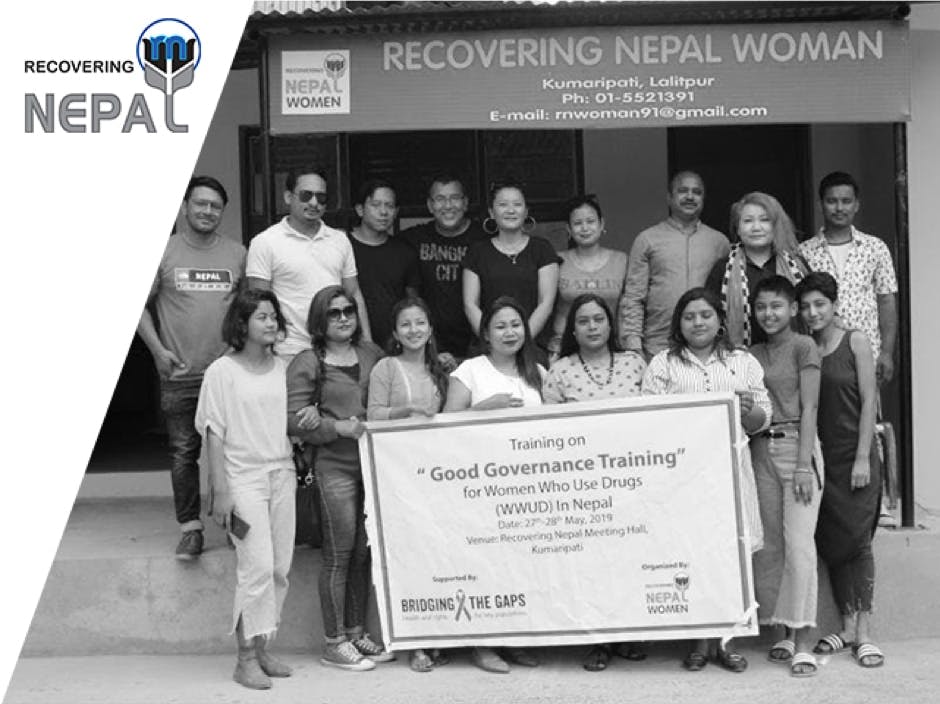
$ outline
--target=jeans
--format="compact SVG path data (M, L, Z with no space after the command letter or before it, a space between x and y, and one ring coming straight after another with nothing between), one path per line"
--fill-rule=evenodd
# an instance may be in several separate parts
M195 415L202 379L189 381L161 381L161 408L165 416L171 455L171 476L176 518L183 530L202 529L198 459L201 448L201 439L195 427Z
M269 471L252 471L227 476L236 514L250 525L244 539L231 536L236 552L236 584L233 615L232 633L241 617L246 640L258 635L270 638L276 633L288 587L288 577L294 550L296 473L292 468Z
M796 500L793 489L793 480L799 448L798 430L782 438L753 437L751 441L752 457L764 534L764 548L754 555L755 595L760 606L760 622L799 628L816 625L818 588L817 579L817 556L814 536L822 492L814 473L812 499L808 505Z
M361 475L327 467L317 465L317 479L320 485L322 532L322 567L318 582L325 636L328 643L342 642L349 635L355 637L362 633L370 584L371 554L367 542L364 520L364 497Z

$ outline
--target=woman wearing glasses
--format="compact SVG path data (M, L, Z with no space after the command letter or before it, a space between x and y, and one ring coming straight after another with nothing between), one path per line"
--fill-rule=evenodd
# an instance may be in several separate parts
M618 306L623 292L627 267L627 253L600 246L600 241L606 230L600 204L595 195L583 195L572 198L567 205L568 222L567 227L572 248L560 254L561 262L552 336L547 346L553 361L559 356L562 337L570 307L575 298L585 292L597 293L615 315L614 320L619 320ZM616 328L610 332L615 340L619 339Z
M483 222L484 231L492 235L490 240L473 245L464 260L463 283L464 309L472 329L480 336L482 312L499 296L509 296L519 303L525 312L527 324L533 338L538 338L550 318L557 292L559 265L559 257L546 239L530 234L536 223L529 213L521 186L515 183L495 184L489 193L489 218Z
M319 591L326 643L321 660L322 664L352 671L373 670L375 663L394 659L393 655L371 640L363 628L370 585L370 553L364 526L363 495L358 439L363 432L370 372L383 353L373 344L363 340L358 318L358 307L341 286L328 286L315 295L310 307L306 328L312 339L312 349L300 353L292 361L287 372L289 434L317 446L316 469L321 492L321 510L323 527L322 568L319 575ZM315 404L321 420L314 430L306 430L302 411Z

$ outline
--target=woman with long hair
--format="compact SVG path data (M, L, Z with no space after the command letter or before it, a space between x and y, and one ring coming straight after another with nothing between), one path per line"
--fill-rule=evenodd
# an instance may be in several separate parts
M776 198L763 192L750 192L732 205L729 232L734 243L728 256L715 263L707 279L705 287L720 296L728 338L733 346L748 347L753 344L766 342L767 336L757 323L752 307L753 292L760 281L774 275L783 276L795 285L808 273L809 268L799 251L798 243L792 221Z
M680 297L672 315L669 338L670 346L653 357L644 375L642 391L649 394L672 394L732 391L739 395L741 424L748 435L765 430L769 426L772 412L771 402L763 382L763 373L760 363L747 351L733 347L724 333L724 316L718 297L705 287L689 289ZM752 552L762 548L763 538L755 482L749 451L746 447L740 452L739 477L745 522ZM723 647L715 640L716 658L723 667L734 672L743 672L747 666L746 658L732 650L730 641ZM688 670L702 670L707 664L710 645L706 640L695 641L683 664Z
M272 351L279 334L284 335L287 325L275 295L271 291L245 290L236 294L223 320L222 337L232 349L207 368L198 401L195 422L206 447L211 489L211 515L229 532L236 555L236 584L232 626L237 638L238 658L233 679L251 689L269 689L272 685L270 677L288 677L292 669L271 656L266 649L276 633L288 587L288 577L294 549L296 479L287 435L285 363Z
M578 295L569 307L564 328L560 338L560 355L548 372L543 391L546 403L564 403L639 395L646 363L641 354L635 351L621 351L614 330L614 318L606 300L596 293ZM629 660L643 660L646 656L641 646L635 643L606 643L593 646L584 658L583 667L590 671L601 671L607 668L613 654Z
M483 312L480 325L481 337L486 350L484 354L466 360L452 373L444 408L445 412L468 410L484 411L515 407L543 405L542 390L545 371L536 361L537 352L526 319L526 313L522 306L510 297L498 297ZM478 667L489 672L506 673L510 668L506 660L525 666L533 667L539 664L534 655L524 649L516 647L501 648L503 658L492 648L477 647L473 649L473 660Z
M829 273L815 272L806 277L796 288L801 314L818 346L822 360L818 420L818 427L825 467L825 482L816 530L816 543L819 554L828 567L834 597L842 619L842 630L821 638L813 651L822 654L832 654L851 648L858 664L867 668L881 666L885 660L883 652L873 643L871 629L875 572L871 544L880 513L881 467L874 440L877 387L874 356L868 338L860 331L843 329L837 318L839 285Z
M569 200L566 207L570 248L559 254L561 260L552 334L548 344L549 351L554 358L560 357L561 339L572 302L584 291L590 291L598 295L615 315L612 335L614 339L619 339L616 327L620 317L618 309L623 293L628 261L626 253L602 246L601 241L606 231L606 227L600 204L595 195L580 195Z
M393 308L391 322L392 335L387 356L376 363L370 375L368 406L368 420L390 420L414 417L429 417L441 411L447 392L448 376L439 360L432 326L430 309L422 299L409 297L398 302ZM409 667L415 672L429 672L435 667L446 663L448 659L438 652L420 649L410 652Z
M536 224L528 210L522 187L518 184L510 182L493 185L489 195L489 218L483 222L484 231L492 235L491 239L472 245L463 262L463 295L465 312L472 329L481 337L483 333L481 323L483 312L499 296L510 296L524 309L527 326L534 338L538 338L548 322L552 313L558 286L559 259L548 239L530 234Z
M289 434L317 447L316 470L320 491L323 540L319 590L325 637L322 664L352 671L371 670L376 663L395 659L363 631L370 584L370 554L364 525L363 492L358 440L364 430L369 374L383 353L373 343L363 340L356 302L339 286L328 286L314 295L308 315L307 328L312 340L312 349L301 352L292 361L287 372ZM305 429L300 412L313 406L318 410L319 424L314 430Z

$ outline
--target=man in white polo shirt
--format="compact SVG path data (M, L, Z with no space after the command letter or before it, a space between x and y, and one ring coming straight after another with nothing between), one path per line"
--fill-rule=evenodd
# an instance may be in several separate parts
M327 186L325 177L321 172L311 169L288 174L284 196L290 212L282 220L255 236L249 245L246 273L250 287L273 290L278 299L287 322L287 335L276 347L277 352L289 361L294 355L312 346L306 327L307 317L312 298L321 289L330 285L341 285L350 297L355 299L359 312L359 322L365 338L372 339L364 301L359 287L353 249L345 233L328 226L321 220L327 201Z

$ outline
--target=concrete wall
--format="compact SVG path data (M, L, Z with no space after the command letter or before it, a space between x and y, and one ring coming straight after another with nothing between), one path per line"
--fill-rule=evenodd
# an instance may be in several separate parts
M938 296L936 263L940 262L940 237L933 219L940 179L940 5L934 4L925 6L914 4L911 16L913 65L912 88L912 120L908 128L908 143L911 250L912 348L915 495L917 503L940 512L940 473L937 469L936 448L932 440L938 417L937 393L940 388L940 370L935 355L940 346L940 328L932 314L932 300Z

